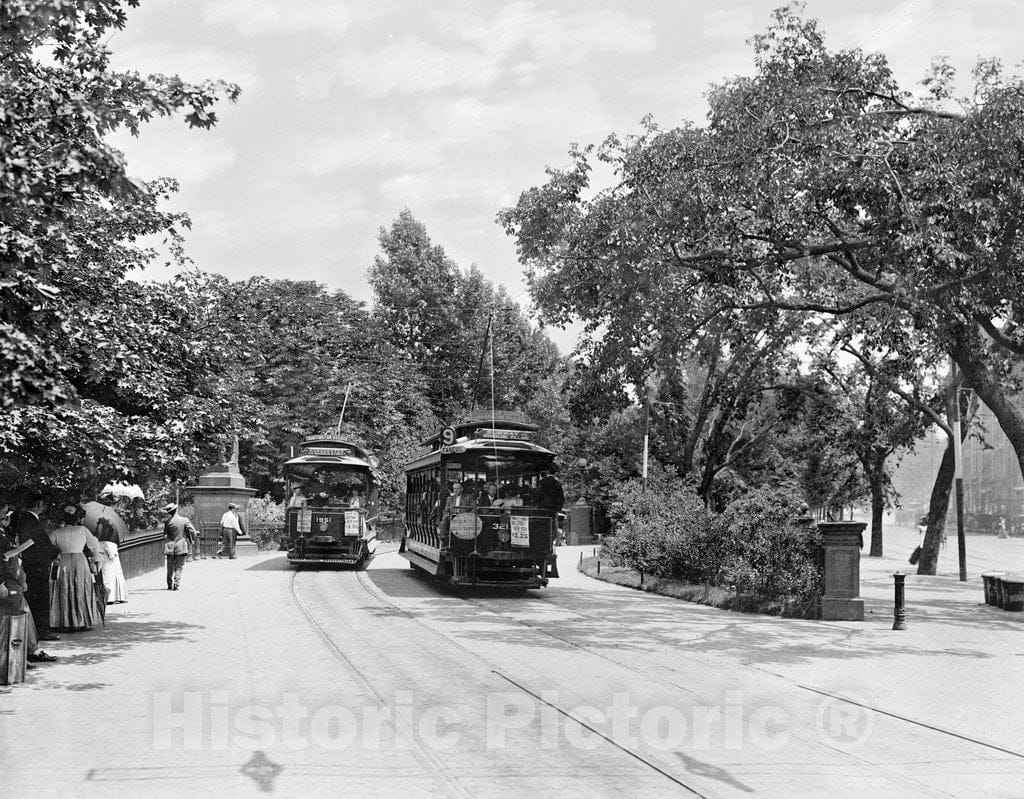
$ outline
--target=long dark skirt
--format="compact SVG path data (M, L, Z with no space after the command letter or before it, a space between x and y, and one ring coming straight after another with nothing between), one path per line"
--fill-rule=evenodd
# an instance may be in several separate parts
M63 553L55 563L56 575L50 584L50 627L73 629L91 628L100 621L100 612L94 588L94 579L83 553Z

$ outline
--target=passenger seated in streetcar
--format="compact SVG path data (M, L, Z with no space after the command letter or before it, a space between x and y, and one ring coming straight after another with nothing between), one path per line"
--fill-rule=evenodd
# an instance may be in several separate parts
M471 496L466 494L463 484L459 482L455 482L451 487L451 493L446 499L442 518L446 519L459 512L459 509L469 507L473 504Z
M289 500L287 508L301 507L305 507L307 503L307 499L302 487L293 488L293 492Z
M306 483L304 487L308 505L315 507L322 507L329 504L338 504L344 495L345 488L336 482L337 478L330 473L320 469L316 469L311 477Z
M463 485L459 482L454 482L450 487L450 493L445 500L439 526L439 534L446 535L449 530L450 517L460 512L460 508L468 507L469 503L463 492Z
M476 480L468 479L463 482L463 495L465 505L469 507L475 507L477 503L477 497L480 490Z
M518 487L512 484L504 486L501 490L501 499L493 504L503 507L518 507L523 505L523 501L520 497Z
M489 507L495 505L497 501L497 486L492 482L487 482L484 486L484 490L477 499L477 503L478 507Z

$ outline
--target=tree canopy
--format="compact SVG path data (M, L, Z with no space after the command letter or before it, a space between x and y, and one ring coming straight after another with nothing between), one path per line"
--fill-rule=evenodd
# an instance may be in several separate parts
M898 353L907 370L951 356L1010 437L1024 467L1024 414L1007 398L1004 355L1024 352L1018 316L1024 277L1020 225L1024 148L1024 82L991 60L978 63L971 96L953 97L954 71L940 60L926 77L922 97L899 87L883 55L828 48L815 20L804 18L798 5L777 10L768 31L753 38L755 73L711 87L707 125L663 129L648 119L644 133L624 141L611 135L600 148L573 146L569 168L549 170L546 184L528 190L499 217L517 243L535 301L547 321L558 324L579 317L603 342L594 346L610 354L643 394L638 361L668 337L698 353L697 338L709 329L768 330L793 313L811 321L832 319L836 336L873 352ZM589 186L595 158L615 170L615 184L607 188Z
M0 132L0 436L6 469L63 489L142 471L174 473L230 415L215 393L219 353L196 350L187 305L171 286L140 286L125 279L130 271L150 261L155 254L138 243L145 236L164 235L176 255L186 216L161 210L160 204L175 188L173 181L133 182L126 174L123 158L103 137L122 127L136 134L143 123L157 116L182 115L191 127L208 128L217 121L212 108L220 98L236 99L239 87L215 81L193 86L175 78L112 71L104 41L125 23L125 7L138 4L106 0L67 3L54 0L11 0L0 11L0 84L3 96Z

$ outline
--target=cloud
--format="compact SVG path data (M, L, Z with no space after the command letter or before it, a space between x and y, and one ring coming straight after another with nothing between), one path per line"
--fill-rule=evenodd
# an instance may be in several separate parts
M147 180L163 176L174 177L184 184L204 182L230 169L237 162L237 152L230 138L218 131L190 131L184 123L175 119L160 119L152 122L142 129L137 139L122 129L106 138L110 144L125 153L128 171L131 176Z
M501 8L489 21L476 16L444 17L435 14L441 28L457 38L474 43L484 51L503 59L519 48L527 49L543 60L556 59L561 62L581 62L594 53L634 53L652 50L658 45L652 20L614 10L596 8L591 5L579 12L567 12L550 9L540 9L534 2L516 2Z
M248 37L271 36L277 38L298 33L318 33L328 35L344 33L357 24L385 14L397 5L391 0L376 0L372 3L347 3L334 0L291 0L284 2L277 0L215 0L202 5L202 17L207 24L233 27L240 35Z
M492 84L500 73L498 61L490 55L472 48L436 47L418 38L405 37L376 51L358 50L348 51L338 60L338 82L357 87L367 96L383 96L397 92L406 93L430 92L448 88L467 90L482 89Z
M424 136L422 129L410 124L405 130L395 129L390 130L383 126L346 133L325 135L297 146L301 168L305 173L317 176L327 175L338 171L371 167L377 169L396 167L405 170L431 166L440 162L443 157L443 143L435 138Z
M503 78L522 85L541 80L544 72L582 64L598 53L630 54L652 50L658 45L652 21L609 10L591 10L575 13L539 9L531 2L521 2L499 9L492 17L435 13L431 18L437 29L390 40L381 47L346 50L329 69L341 84L356 87L369 97L455 90L471 93L504 85Z

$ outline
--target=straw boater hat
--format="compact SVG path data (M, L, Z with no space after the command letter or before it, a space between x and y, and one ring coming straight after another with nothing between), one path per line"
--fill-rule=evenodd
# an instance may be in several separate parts
M162 510L164 513L173 514L177 511L178 507L175 503L169 503L163 507Z
M227 508L230 509L237 509L238 507L237 503L230 502L228 503L227 504Z

